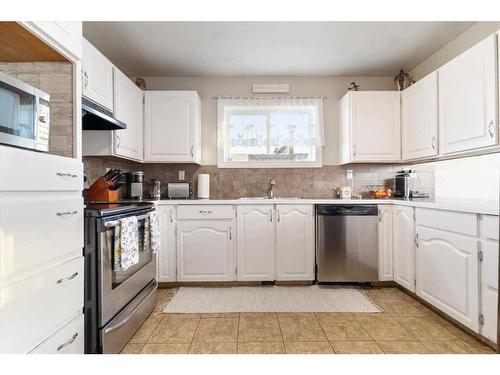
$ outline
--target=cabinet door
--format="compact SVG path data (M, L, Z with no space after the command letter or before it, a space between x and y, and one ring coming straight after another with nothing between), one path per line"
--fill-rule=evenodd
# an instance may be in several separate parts
M192 91L151 91L145 93L145 162L200 162L199 138L200 126L200 104L198 94Z
M378 218L379 222L378 227L378 255L379 259L378 263L379 281L390 281L394 280L393 267L393 213L392 206L381 206L379 208L379 214Z
M293 280L314 280L314 256L315 252L314 245L314 236L313 232L314 224L314 217L313 206L307 205L276 205L276 267L277 273L276 278L278 281Z
M412 207L398 206L393 207L394 212L393 217L393 250L394 272L394 281L405 288L413 292L415 291L415 235L413 214L414 210Z
M237 281L271 281L275 280L275 255L274 238L273 205L267 205L251 206L245 205L239 205L237 208Z
M158 282L173 282L177 281L176 249L175 226L175 206L171 205L159 205L157 208L159 214L160 226L160 249L158 253Z
M497 342L497 323L498 307L499 253L499 223L498 216L483 215L481 223L481 247L483 254L483 259L480 266L481 274L481 296L482 306L481 313L484 319L484 323L481 328L481 334L488 339L494 342Z
M83 84L83 96L113 112L113 64L91 44L85 39L83 39L83 59L82 64L83 70L82 74Z
M438 119L438 81L437 72L433 72L402 92L402 156L403 160L407 160L434 156L438 154L437 145Z
M79 59L82 59L82 22L72 21L33 21L32 23L69 52Z
M417 288L416 292L418 296L474 331L478 332L478 293L479 289L478 280L478 242L476 238L418 225L417 230L418 237L416 254Z
M497 140L496 97L496 78L495 35L492 35L440 68L439 73L439 124L440 138L439 142L441 154L447 154L479 148L496 144Z
M376 162L401 161L400 118L400 93L388 91L373 92L367 91L365 92L355 92L351 93L351 115L352 137L352 160L358 162L371 161Z
M143 160L143 142L144 122L143 109L144 105L143 100L143 92L126 76L122 72L115 68L114 71L114 105L115 117L127 125L126 129L114 131L114 155L141 161Z
M210 221L186 222L179 221L177 224L177 259L178 281L231 281L235 280L235 240L233 234L234 223Z

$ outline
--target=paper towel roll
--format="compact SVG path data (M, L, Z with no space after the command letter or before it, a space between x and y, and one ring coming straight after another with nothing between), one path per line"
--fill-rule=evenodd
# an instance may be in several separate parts
M199 174L198 177L198 198L203 199L207 199L209 198L210 186L210 175L208 174Z

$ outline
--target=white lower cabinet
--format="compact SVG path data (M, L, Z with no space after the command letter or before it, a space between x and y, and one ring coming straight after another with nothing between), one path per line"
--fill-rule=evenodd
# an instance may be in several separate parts
M81 314L67 324L29 353L33 354L84 354L84 315Z
M480 264L481 282L480 286L481 304L481 312L483 323L481 326L481 334L491 341L496 342L497 338L498 293L499 266L499 221L498 216L483 215L481 219L480 229L481 233L481 241L482 261Z
M173 282L177 281L176 247L175 228L175 205L158 205L157 210L159 215L160 229L160 248L158 254L158 276L157 278L159 282Z
M463 214L454 212L416 209L417 223L416 274L417 286L416 293L420 297L467 327L478 332L479 283L478 266L478 254L479 240L474 236L462 234L459 227L455 228L454 224L463 218ZM435 213L434 220L428 221L424 219ZM437 229L440 227L449 227L451 230ZM471 219L477 216L469 213Z
M393 206L393 242L394 246L393 253L393 262L394 281L405 288L413 292L415 291L415 246L414 211L413 207L401 206Z
M379 222L378 227L378 263L379 281L390 281L394 280L393 261L393 207L390 205L385 206L381 204L378 209L378 218Z
M315 264L314 251L314 207L311 205L276 205L276 281L301 280L315 280L315 275L314 268Z
M177 245L177 277L178 281L231 281L235 280L235 245L236 241L233 231L234 223L230 222L210 220L201 220L197 221L178 221L176 241Z
M237 281L271 281L275 280L275 247L274 238L273 205L241 205L237 207Z

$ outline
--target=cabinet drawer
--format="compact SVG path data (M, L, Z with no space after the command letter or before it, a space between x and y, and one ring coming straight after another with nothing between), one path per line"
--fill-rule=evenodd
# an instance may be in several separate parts
M81 314L56 332L32 351L30 352L33 354L84 354L84 315Z
M177 208L177 220L210 219L227 219L231 220L234 216L234 210L232 205L179 205Z
M83 200L79 192L0 192L0 226L1 230L0 243L2 250L0 254L0 287L4 287L9 284L45 269L82 255L83 241Z
M0 313L2 321L2 328L0 332L0 353L26 353L45 339L63 324L82 312L83 304L84 278L84 258L80 257L50 269L32 277L4 288L0 289L2 304L0 308Z
M494 240L499 240L499 217L497 216L488 215L484 215L482 216L481 227L481 237L484 238Z
M47 154L33 152L6 146L0 146L0 191L83 191L83 164L76 159Z
M438 229L473 236L478 236L477 219L477 215L472 213L457 212L452 211L416 208L416 219L417 225L421 225Z

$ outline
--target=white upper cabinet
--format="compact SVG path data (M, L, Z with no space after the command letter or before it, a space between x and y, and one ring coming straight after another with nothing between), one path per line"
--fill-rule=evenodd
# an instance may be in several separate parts
M82 56L82 21L32 21L34 22L29 22L44 33L51 39L56 42L75 57L81 60Z
M311 205L276 205L276 253L277 271L276 280L280 281L291 280L315 280L314 267L315 261L314 236L314 207Z
M393 268L393 222L392 218L393 212L393 207L390 205L385 206L379 204L378 215L378 260L379 281L391 281L394 279Z
M410 291L415 292L415 286L415 228L413 215L414 211L413 207L401 206L393 206L393 246L394 256L393 260L394 264L394 281Z
M275 280L275 253L274 238L273 205L238 205L237 210L237 281L271 281Z
M201 163L201 101L196 91L146 91L145 96L145 119L144 162L164 162Z
M141 161L143 160L143 144L144 122L144 93L124 74L116 68L114 70L114 114L116 118L126 124L127 128L123 130L114 130L114 155Z
M159 215L160 229L160 248L158 254L158 282L173 282L177 281L176 268L177 270L176 259L176 243L175 234L176 230L175 217L175 205L158 205L157 210Z
M400 93L392 91L349 91L342 99L340 103L340 164L355 162L392 162L401 160L401 142Z
M438 76L437 72L433 72L420 80L402 92L401 102L402 108L402 160L408 160L436 156L438 153Z
M83 96L113 112L113 64L91 44L87 40L83 38L83 58L82 65L83 69L82 73L83 85L82 83Z
M463 53L443 66L439 70L439 140L440 154L450 154L497 144L497 122L496 107L497 103L496 82L496 36L492 35Z

